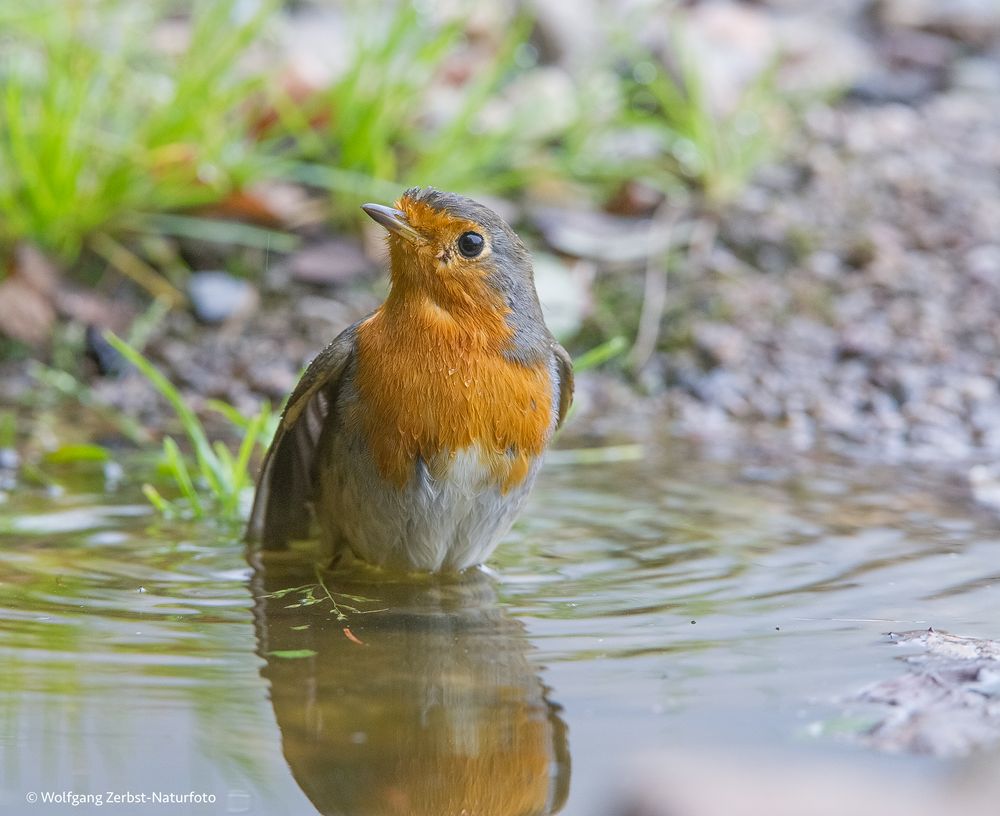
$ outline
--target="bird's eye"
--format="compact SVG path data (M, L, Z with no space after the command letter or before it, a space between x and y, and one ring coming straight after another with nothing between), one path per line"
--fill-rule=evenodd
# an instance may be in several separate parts
M457 244L460 253L467 258L472 258L478 256L482 251L485 245L485 240L479 233L469 231L462 234L459 238Z

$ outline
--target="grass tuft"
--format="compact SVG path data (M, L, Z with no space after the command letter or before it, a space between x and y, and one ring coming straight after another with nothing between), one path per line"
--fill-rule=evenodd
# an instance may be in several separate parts
M670 161L658 168L650 167L652 177L666 187L677 184L678 179L701 191L709 202L717 204L726 202L742 189L753 172L775 148L788 105L778 90L776 82L776 62L751 80L731 110L721 111L714 108L703 70L678 35L672 49L676 56L676 67L670 68L652 58L637 62L641 67L626 84L629 103L627 117L637 125L660 137Z
M265 452L276 429L278 416L266 402L254 417L245 417L232 406L215 400L210 405L233 424L243 435L235 455L220 441L210 443L203 424L170 381L137 350L111 332L106 332L105 339L147 378L156 390L171 406L181 424L193 453L194 461L189 464L176 441L171 436L163 440L164 468L179 495L178 499L168 500L151 484L143 485L143 492L156 509L168 516L189 516L200 519L212 515L222 521L235 521L241 518L243 496L254 487L250 463L255 450Z
M515 108L501 116L491 115L514 79L524 74L527 66L521 65L533 22L526 14L516 18L497 48L441 113L432 92L441 88L441 73L448 63L460 60L470 47L463 14L442 20L421 3L395 2L386 5L351 3L348 68L326 88L300 101L279 94L273 103L279 119L272 138L281 143L291 143L291 156L284 169L285 178L335 192L335 198L393 200L405 186L431 184L442 189L482 193L507 193L523 187L552 135L535 134L529 125L537 118L537 111Z
M108 0L66 3L61 0L37 0L31 3L0 3L0 224L0 252L21 240L31 240L71 263L94 232L112 227L121 217L140 211L162 212L190 207L219 199L234 186L260 173L260 157L244 133L242 106L259 81L243 74L238 66L247 48L257 37L274 4L265 1L252 16L242 15L239 0L194 0L188 44L174 55L150 46L153 32L168 21L176 6L163 0L139 4Z

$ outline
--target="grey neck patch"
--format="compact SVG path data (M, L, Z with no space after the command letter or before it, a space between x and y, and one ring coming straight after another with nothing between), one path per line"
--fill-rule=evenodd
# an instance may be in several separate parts
M507 323L514 333L510 348L503 353L507 359L525 365L531 365L547 358L552 338L545 324L534 283L532 267L530 256L518 238L513 235L516 245L503 249L504 263L494 263L489 277L491 285L501 292L510 311L506 318ZM496 240L505 241L505 237L494 240L494 254L497 255Z

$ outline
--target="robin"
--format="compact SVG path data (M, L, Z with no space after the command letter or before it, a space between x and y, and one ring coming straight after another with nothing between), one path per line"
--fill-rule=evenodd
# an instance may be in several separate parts
M544 451L571 405L573 386L572 361L545 326L535 288L530 254L513 230L494 211L471 199L429 188L408 189L392 208L368 203L361 208L388 231L391 290L376 312L346 329L312 361L289 399L262 468L247 535L267 548L283 548L290 539L308 537L314 515L325 547L336 563L353 559L400 571L456 572L484 561L513 523L537 477Z

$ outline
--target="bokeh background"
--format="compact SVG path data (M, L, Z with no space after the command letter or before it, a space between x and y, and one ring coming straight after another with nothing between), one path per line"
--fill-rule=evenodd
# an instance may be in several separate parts
M304 362L343 327L375 306L384 291L380 242L357 208L364 201L390 202L408 185L430 185L482 197L512 221L534 250L539 289L554 331L576 355L609 375L593 395L595 432L607 407L634 407L636 393L654 398L654 416L684 433L715 439L763 429L802 449L821 446L900 459L956 460L995 452L1000 444L1000 391L996 388L1000 295L999 5L991 0L905 0L630 2L535 0L523 2L149 2L0 2L0 328L4 402L15 403L40 386L34 360L70 374L103 400L134 411L156 410L118 378L123 367L99 334L110 327L142 347L194 401L215 395L249 412L263 398L280 402Z
M496 0L280 2L273 0L0 0L0 813L65 813L69 805L25 807L26 792L120 788L213 791L219 804L171 812L566 813L570 816L840 813L919 816L996 814L1000 704L996 546L1000 524L1000 2L996 0ZM366 201L389 204L409 185L430 185L480 198L509 220L530 247L548 324L576 359L577 401L522 518L484 571L450 582L328 585L310 557L266 567L241 540L255 472L283 401L308 359L385 297L384 236L358 209Z

